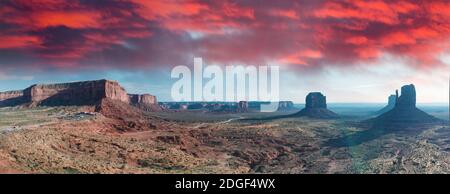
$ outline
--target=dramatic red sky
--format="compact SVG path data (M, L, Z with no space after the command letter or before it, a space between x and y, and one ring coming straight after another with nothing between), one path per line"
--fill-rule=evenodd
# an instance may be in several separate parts
M429 96L423 96L423 101L432 102L448 99L445 92L429 93L436 90L443 91L448 81L450 40L450 1L430 1L426 0L396 1L379 0L369 1L340 0L336 1L302 0L297 1L249 0L236 1L226 0L214 1L204 0L1 0L0 5L0 80L46 80L38 76L51 72L68 72L81 74L95 71L102 75L107 71L137 71L149 71L191 64L194 56L203 58L206 63L226 65L234 64L255 65L277 64L288 70L289 74L282 77L287 89L294 90L300 80L306 84L297 94L301 102L306 90L323 90L335 96L335 101L358 101L354 98L365 98L369 101L384 101L388 93L405 82L410 82L427 89ZM340 90L355 93L353 98L339 97L337 90L345 87L352 82L356 88L386 89L382 95L376 96L351 90ZM433 99L433 95L440 95L439 100ZM399 74L394 77L386 74Z

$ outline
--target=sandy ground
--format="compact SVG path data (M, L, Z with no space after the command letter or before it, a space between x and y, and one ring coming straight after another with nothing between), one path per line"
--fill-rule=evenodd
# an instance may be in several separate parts
M6 128L17 127L12 131L2 131L0 135L0 173L450 173L450 129L446 126L435 126L419 131L397 133L373 134L367 139L367 131L354 126L350 120L315 120L299 118L292 118L263 121L240 121L235 118L218 121L200 122L176 122L151 116L132 120L106 117L100 114L78 116L80 110L76 108L71 109L51 108L32 110L0 110L0 119L1 127ZM128 130L118 130L123 126Z

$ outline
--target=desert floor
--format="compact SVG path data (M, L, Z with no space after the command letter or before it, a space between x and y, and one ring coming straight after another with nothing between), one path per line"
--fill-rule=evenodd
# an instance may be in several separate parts
M261 117L265 115L252 113L242 114L215 114L198 112L158 113L150 113L144 117L150 120L151 126L141 130L120 131L118 121L98 113L88 113L79 107L43 107L39 108L0 108L0 173L450 173L450 128L446 126L435 126L420 130L379 132L358 127L359 118L350 117L336 120L318 120L303 118L289 118L270 120L239 120L240 118Z

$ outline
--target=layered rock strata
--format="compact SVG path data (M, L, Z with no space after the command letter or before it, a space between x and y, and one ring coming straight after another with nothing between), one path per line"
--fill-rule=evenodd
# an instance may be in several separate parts
M127 94L126 90L115 81L106 80L85 81L68 83L48 84L43 84L33 85L23 90L3 92L0 92L0 107L9 106L65 106L96 105L103 99L107 99L119 101L128 104L138 106L150 106L152 107L157 106L157 102L156 97L148 94L139 95L135 94Z

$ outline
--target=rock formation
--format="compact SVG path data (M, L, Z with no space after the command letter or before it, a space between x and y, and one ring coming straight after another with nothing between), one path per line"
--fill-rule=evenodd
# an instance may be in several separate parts
M295 109L294 107L294 103L291 101L279 101L279 104L278 111L287 111Z
M127 94L124 88L120 86L117 82L108 80L96 80L94 81L88 81L67 83L51 84L45 84L33 85L23 90L4 92L0 92L0 107L5 106L69 106L74 105L78 106L83 105L97 105L103 99L107 99L114 100L139 107L156 107L157 105L156 97L147 94L141 95L131 94Z
M406 85L401 88L401 95L402 96L398 97L398 91L396 91L397 100L396 101L396 107L403 109L414 109L416 106L416 95L415 86L411 84L410 85Z
M237 103L237 107L236 111L239 112L248 112L249 110L248 111L249 106L248 105L248 101L239 101L238 105Z
M406 85L401 88L401 96L398 96L398 91L396 91L396 102L394 108L387 112L373 119L367 120L366 122L371 124L373 127L387 129L400 129L413 128L415 129L422 125L433 124L441 123L442 121L424 112L416 107L416 93L414 85L410 84L411 85Z
M128 94L130 101L130 103L135 104L157 104L157 101L155 96L147 94L141 94L143 95L135 94Z
M326 98L322 93L318 92L312 92L307 95L306 100L305 108L311 109L314 108L327 108L326 99Z
M155 96L148 94L128 94L129 100L131 105L132 105L147 111L160 111L164 109L160 106L159 106L157 101L156 96Z
M389 111L393 109L395 106L397 100L397 96L395 95L390 95L388 98L388 104L383 108L375 113L375 115L380 115Z
M338 118L339 116L335 113L327 109L326 98L322 93L318 92L312 92L307 95L306 100L305 108L298 112L298 113L294 114L294 116L300 116L300 117L304 116L312 118L327 119Z
M16 91L12 91L4 92L0 92L0 107L9 106L14 106L20 104L26 103L28 101L27 97L24 96L24 92L23 90L20 90Z

